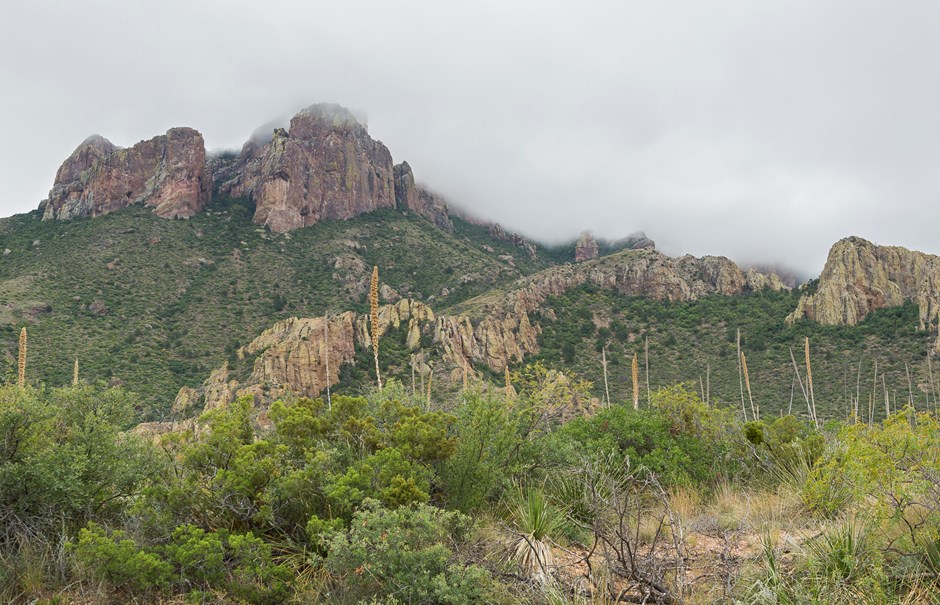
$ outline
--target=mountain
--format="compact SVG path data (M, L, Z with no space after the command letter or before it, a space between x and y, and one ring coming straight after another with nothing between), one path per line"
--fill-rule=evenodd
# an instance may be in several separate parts
M87 216L94 217L110 213L133 204L143 203L154 208L154 213L165 218L190 217L203 209L211 197L211 178L207 171L203 137L192 128L174 128L164 134L126 149L118 148L105 138L95 135L85 140L59 168L49 198L41 204L44 219L68 219Z
M937 257L849 238L835 245L818 283L791 291L775 273L742 268L722 257L667 257L641 232L618 241L596 240L588 231L569 244L545 246L452 208L444 198L418 182L408 162L394 162L391 152L343 107L321 103L298 112L287 129L274 128L254 134L239 151L206 156L200 133L181 127L123 150L98 135L84 141L59 169L49 196L35 212L0 220L0 331L7 376L13 371L19 326L30 328L30 378L60 385L68 380L77 357L83 378L122 384L139 394L141 419L164 418L171 410L181 417L250 393L261 403L290 392L315 396L328 384L353 391L371 383L366 295L373 265L381 268L382 373L409 383L413 371L439 389L457 388L466 373L501 382L503 371L535 360L592 380L595 396L631 397L630 358L649 353L650 386L695 380L706 397L734 404L742 394L736 347L740 328L755 394L771 412L791 410L795 381L790 353L811 337L820 408L835 416L846 409L849 397L861 397L861 379L851 396L848 377L877 362L893 392L915 399L937 399L926 344L938 312ZM608 361L606 390L599 356L603 349Z
M813 320L826 325L856 325L875 310L899 306L910 300L918 306L918 326L920 330L935 330L940 321L940 257L893 246L879 246L858 237L850 237L839 241L832 247L815 289L801 296L797 307L788 318L789 323L804 318ZM940 351L940 338L935 343L935 350Z

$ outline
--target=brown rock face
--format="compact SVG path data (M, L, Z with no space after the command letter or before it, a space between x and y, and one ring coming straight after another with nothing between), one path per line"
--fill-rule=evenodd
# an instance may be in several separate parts
M396 202L399 207L408 209L428 219L439 227L448 231L453 231L453 225L449 215L448 208L442 197L416 184L411 167L406 161L393 167Z
M430 336L442 353L442 361L460 377L465 369L473 374L475 366L485 365L496 372L537 352L540 326L530 321L529 314L541 308L546 299L589 282L628 295L643 295L666 300L691 300L709 294L736 295L751 289L784 287L776 276L742 271L728 259L717 257L694 258L690 256L673 259L657 252L644 250L623 252L580 264L553 268L521 280L506 294L493 294L468 301L453 315L437 315L422 302L405 299L379 308L380 335L391 329L405 329L405 345L423 359L422 336ZM329 319L329 343L327 347L323 329L325 318L290 319L279 322L237 353L241 359L255 357L252 376L243 384L230 380L227 366L215 371L197 393L208 410L247 394L268 402L289 391L299 395L316 396L329 384L337 384L340 366L354 361L356 348L370 347L369 317L348 312ZM176 409L192 407L195 393L184 388L178 398ZM327 377L325 358L329 355L330 373ZM435 377L448 374L435 372Z
M204 141L200 133L190 128L172 128L165 134L124 149L118 148L102 137L94 136L83 142L63 164L57 173L53 188L44 204L44 219L69 219L81 216L100 216L139 202L152 207L156 214L165 218L190 217L200 211L209 201L211 194L211 179L206 170Z
M292 118L289 130L277 129L268 143L248 142L233 165L216 174L221 192L238 197L250 197L257 206L253 222L266 225L274 232L284 232L310 225L325 219L345 219L381 208L396 206L392 158L388 149L380 142L373 140L365 129L348 110L336 105L322 104L309 107Z
M537 252L535 246L524 237L514 232L506 232L504 228L495 222L489 229L489 235L495 239L508 242L515 246L525 250L531 258L537 258Z
M788 323L804 318L828 325L844 324L855 325L873 311L881 308L899 306L909 299L919 306L919 327L923 330L933 326L940 317L940 257L898 247L876 245L861 238L849 237L836 243L831 249L815 293L802 296L795 311L787 319ZM936 346L940 352L940 339Z
M583 231L575 247L575 262L580 262L592 259L597 258L599 254L599 248L590 231Z

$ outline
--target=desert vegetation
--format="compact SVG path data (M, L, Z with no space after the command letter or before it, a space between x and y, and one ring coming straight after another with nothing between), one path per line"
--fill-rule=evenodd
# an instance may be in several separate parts
M808 417L767 414L745 422L738 401L705 403L692 383L661 387L638 400L630 396L599 404L588 382L560 378L557 372L537 363L510 371L507 385L470 376L458 393L429 396L391 378L360 396L332 392L329 405L322 399L288 397L262 410L247 399L208 412L162 437L133 430L136 396L122 389L85 383L53 388L11 381L0 388L0 601L14 603L367 603L371 604L566 603L933 603L940 588L940 424L932 412L903 406L878 423L851 415L816 426ZM611 390L632 394L634 379Z

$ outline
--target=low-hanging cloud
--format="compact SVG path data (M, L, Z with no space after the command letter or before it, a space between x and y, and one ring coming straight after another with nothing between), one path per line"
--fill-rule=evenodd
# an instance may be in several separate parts
M472 212L544 241L569 239L585 228L611 240L642 229L669 253L721 254L758 263L786 263L804 274L817 274L833 241L851 234L940 254L933 232L940 216L940 119L937 115L940 4L932 1L798 0L515 2L352 1L340 3L176 0L124 2L14 0L6 4L0 31L0 127L8 138L0 153L0 215L30 210L45 196L59 163L93 131L125 146L183 124L201 130L210 149L239 148L258 126L318 101L336 102L368 115L370 132L389 146L396 161L408 160L418 177Z

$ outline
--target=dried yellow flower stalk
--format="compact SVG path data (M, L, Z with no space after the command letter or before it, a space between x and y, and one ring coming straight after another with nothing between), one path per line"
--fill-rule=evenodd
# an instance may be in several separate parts
M18 384L20 387L25 386L25 374L27 350L27 331L25 326L21 330L19 341L18 370Z
M372 274L369 299L370 303L371 337L375 363L375 367L377 382L379 390L382 390L382 383L380 375L379 362L379 337L378 314L378 282L379 278L378 267L375 266Z
M633 399L634 409L638 411L639 405L639 374L638 357L635 352L632 362L632 371L633 393Z

